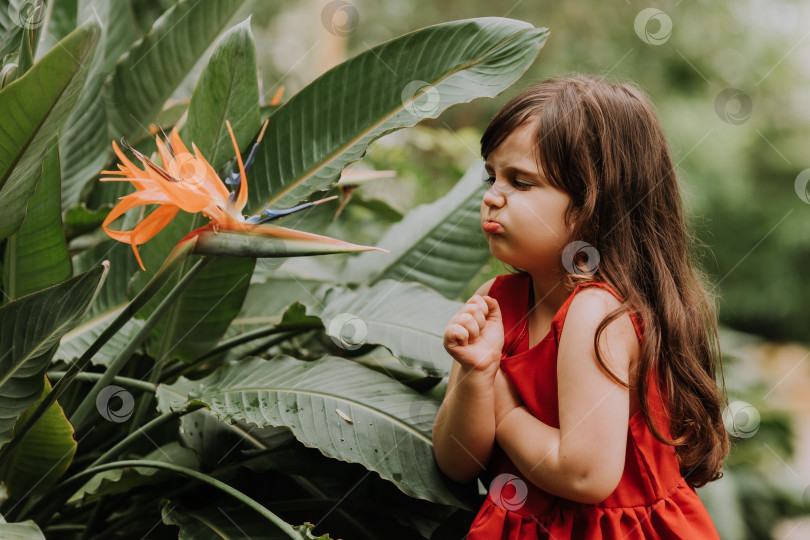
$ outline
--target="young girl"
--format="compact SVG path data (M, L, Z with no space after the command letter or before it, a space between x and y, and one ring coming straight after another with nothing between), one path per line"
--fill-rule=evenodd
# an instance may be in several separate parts
M726 398L714 375L720 365L716 311L702 275L691 265L688 236L676 175L664 133L646 96L634 86L579 75L547 80L515 97L492 119L481 141L490 186L481 203L482 227L493 256L519 271L486 282L451 320L444 333L444 345L454 360L446 395L435 422L433 436L436 459L442 471L455 481L468 482L480 475L490 490L467 535L467 539L718 539L718 534L694 489L719 478L729 444L721 414Z

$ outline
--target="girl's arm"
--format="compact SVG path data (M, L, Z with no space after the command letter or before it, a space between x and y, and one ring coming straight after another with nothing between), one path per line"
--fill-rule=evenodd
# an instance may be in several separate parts
M433 432L434 451L439 468L449 477L457 482L466 483L476 478L485 468L490 458L495 438L494 394L493 381L498 370L503 344L503 328L497 301L485 296L494 280L490 280L481 287L450 322L445 332L445 347L454 359L444 399L434 423Z
M612 380L599 364L593 344L597 326L607 314L620 306L618 300L606 291L588 288L575 296L570 305L561 336L557 364L560 429L553 428L537 419L523 406L517 406L499 417L496 430L497 441L524 477L541 489L566 499L594 505L608 497L617 487L624 469L629 415L629 391ZM632 362L638 357L639 345L629 314L623 314L603 331L599 342L602 359L614 374L626 382Z

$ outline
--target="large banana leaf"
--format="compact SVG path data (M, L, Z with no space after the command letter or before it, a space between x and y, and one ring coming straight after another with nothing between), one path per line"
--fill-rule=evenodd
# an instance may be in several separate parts
M44 414L28 433L20 444L0 466L0 476L11 496L17 499L34 492L41 493L49 488L67 469L72 460L77 448L73 427L67 419L61 406L56 401ZM51 390L51 386L46 377L42 397L19 417L18 424L22 426L37 406Z
M347 164L362 157L369 143L384 134L400 128L412 126L425 118L434 118L450 106L482 97L494 97L514 83L534 61L548 34L545 28L536 28L525 22L502 18L481 18L439 24L410 33L377 46L329 70L285 103L270 117L268 129L258 154L248 207L251 212L259 212L265 204L289 206L308 198L313 191L327 189L337 181L341 171Z
M251 358L229 365L198 381L181 378L173 384L158 386L158 407L160 411L184 410L191 402L204 402L221 421L245 420L260 426L287 426L304 445L317 448L327 456L361 464L393 483L410 496L467 508L473 507L472 496L441 476L434 459L431 439L432 423L424 412L425 408L438 406L435 402L389 378L344 359L326 357L318 361L306 362L280 355L270 360Z
M480 161L472 165L452 190L436 202L415 208L400 222L390 228L376 245L391 251L391 255L383 256L379 253L371 252L357 256L350 260L342 273L342 281L373 284L386 279L417 281L434 289L448 298L456 299L491 256L488 245L481 231L480 212L481 201L486 189L483 165Z
M92 303L107 273L107 265L102 265L62 283L11 302L0 308L0 367L0 447L11 439L11 430L21 413L40 397L43 387L43 375L48 366L50 358L60 338L80 321Z
M0 238L5 238L15 231L23 220L27 202L33 192L41 171L41 165L47 146L68 116L79 97L99 35L98 23L90 21L75 30L41 59L22 77L0 91L0 116L3 120L3 129L0 133Z
M148 133L148 128L164 104L212 42L226 27L230 19L242 4L244 0L181 0L164 13L153 25L150 32L132 46L116 65L115 70L107 84L107 93L110 105L109 111L110 133L113 137L126 136L133 139Z
M260 125L259 96L256 50L248 18L227 31L219 41L206 67L200 76L190 102L188 121L183 132L192 140L203 153L210 163L220 165L236 155L224 120L229 120L235 133L241 135L236 139L240 149L245 150Z
M63 193L63 210L67 209L79 203L83 190L89 181L96 178L106 163L111 153L110 139L108 135L107 105L113 103L104 84L105 78L113 70L115 62L138 37L130 9L119 9L117 0L82 0L76 8L79 20L85 20L94 12L102 22L102 36L91 66L89 75L78 104L73 111L60 138L60 154L62 158Z
M443 332L449 320L463 304L448 300L430 289L419 284L384 280L371 287L364 287L354 290L335 288L326 295L323 310L314 309L314 314L321 316L327 333L342 347L351 350L367 343L384 345L407 366L420 368L429 375L444 376L449 373L452 362L443 345Z
M9 299L17 298L63 281L72 275L71 263L62 225L60 201L60 183L58 150L55 138L46 155L40 177L34 194L28 202L27 213L19 230L7 239L4 261L4 291Z

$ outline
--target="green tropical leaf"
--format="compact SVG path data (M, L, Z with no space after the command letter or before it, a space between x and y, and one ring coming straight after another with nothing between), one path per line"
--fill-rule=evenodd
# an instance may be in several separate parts
M41 171L41 165L48 145L64 122L78 99L86 77L90 58L94 51L99 35L99 26L93 22L88 22L75 30L41 59L22 77L0 90L0 116L3 120L3 129L0 133L0 238L6 238L18 228L24 217L28 200L33 192Z
M67 419L61 407L57 401L44 414L5 461L0 466L0 478L13 498L18 499L33 493L41 493L50 487L67 469L76 451L77 445L75 440L73 427ZM16 425L22 425L37 406L51 390L51 386L45 376L42 397L19 417Z
M256 50L248 18L227 31L218 42L210 60L201 74L191 98L188 121L182 133L185 137L194 142L208 161L218 167L236 155L225 122L229 120L236 136L239 149L245 150L260 126L259 97Z
M461 307L460 303L448 300L429 288L416 283L403 283L391 280L384 280L371 287L362 287L355 290L336 288L327 293L322 309L313 309L314 314L321 316L327 333L343 348L353 350L366 343L384 345L407 366L420 368L430 376L446 376L449 372L452 362L443 345L443 332L449 320Z
M127 294L130 278L140 270L128 245L109 239L76 257L74 261L77 272L85 271L98 265L104 260L110 260L110 271L92 306L81 322L63 336L54 357L57 360L71 361L80 357L125 308L130 300ZM131 318L92 358L93 364L108 365L123 350L144 324L142 320Z
M255 426L240 421L232 424L220 421L209 411L204 408L183 416L180 420L179 438L184 446L191 449L195 452L200 463L205 470L210 470L222 465L224 460L230 456L237 459L242 450L265 450L275 449L291 441L294 437L286 428L269 428L259 429ZM238 447L239 453L233 450Z
M76 237L86 233L98 230L111 209L110 205L100 209L94 210L89 210L85 204L80 204L69 208L65 211L64 216L65 237L69 241Z
M313 191L327 189L335 183L346 165L361 158L372 140L396 129L412 126L426 118L435 118L450 106L482 97L494 97L514 83L532 63L545 42L548 32L546 28L536 28L525 22L502 18L479 18L440 24L415 31L377 46L329 70L290 99L270 116L268 129L257 156L253 182L250 190L248 208L254 214L266 204L282 207L290 206L308 198Z
M31 520L18 523L7 523L0 517L0 536L5 540L47 540L35 522Z
M46 154L41 174L34 194L28 202L27 213L19 230L7 239L3 268L4 290L9 299L17 298L63 281L71 277L72 273L71 262L62 226L60 199L60 175L57 143L55 139Z
M398 223L390 228L376 245L390 251L392 255L382 256L378 253L366 253L350 259L342 273L342 281L373 284L386 279L405 281L416 281L428 286L450 299L456 299L466 286L478 273L490 257L489 247L481 231L480 210L482 198L486 190L483 180L486 174L480 161L472 165L453 189L440 199L430 204L420 206L411 211Z
M287 426L303 444L317 448L327 456L345 461L359 463L393 483L410 496L472 509L471 495L445 479L438 470L433 455L431 438L432 424L427 409L438 410L437 403L385 376L343 359L329 357L306 363L283 355L269 360L250 358L227 366L198 381L181 378L173 384L158 386L158 409L163 412L183 410L192 402L206 404L220 420L229 422L243 420L260 426Z
M0 351L4 351L0 360L0 447L11 440L11 431L19 416L42 395L43 376L60 338L80 321L92 303L107 273L108 265L104 264L59 284L19 299L0 307Z
M126 469L114 469L98 473L92 477L71 496L68 503L93 501L112 494L125 492L146 485L159 483L173 477L158 469L142 467L135 467ZM182 447L177 441L173 441L160 447L145 455L142 459L166 462L195 470L199 470L199 462L193 450Z
M227 26L229 20L243 4L244 0L180 0L157 19L149 32L140 40L136 42L118 62L106 88L111 105L109 109L110 133L114 139L123 136L135 139L148 133L147 129L165 103L212 42Z
M78 24L77 13L78 15L78 0L55 0L47 3L48 12L46 26L46 30L43 34L38 50L40 56L49 51L55 46L57 42L69 34ZM30 5L34 3L29 0L16 0L20 5L25 4Z
M86 81L76 106L71 113L60 135L59 141L63 189L62 204L64 210L79 203L82 190L87 182L96 176L107 161L110 147L107 132L107 121L103 91L105 47L108 40L107 24L102 24L100 42L93 56ZM97 8L109 12L109 0L95 3ZM127 12L126 8L113 11L120 12Z

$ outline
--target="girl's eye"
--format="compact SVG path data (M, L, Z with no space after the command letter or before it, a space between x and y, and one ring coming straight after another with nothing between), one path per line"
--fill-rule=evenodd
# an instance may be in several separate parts
M495 178L493 177L489 177L485 179L484 178L484 183L489 186L491 186L494 184L495 180Z
M531 185L533 184L526 183L516 179L515 178L512 182L514 186L518 189L525 190L523 189L528 189L533 186Z

